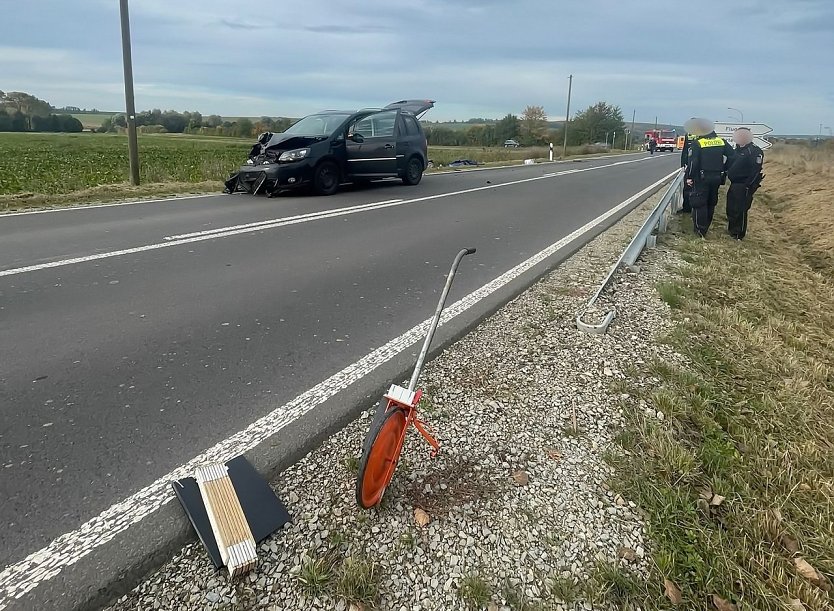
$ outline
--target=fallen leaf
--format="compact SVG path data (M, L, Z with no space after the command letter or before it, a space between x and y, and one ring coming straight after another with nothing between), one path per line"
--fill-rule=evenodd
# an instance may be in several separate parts
M351 603L349 609L349 611L365 611L365 607L363 604L359 603Z
M710 514L710 507L708 501L702 498L699 498L696 503L697 507L701 511L705 514Z
M680 590L675 583L668 579L664 579L665 595L674 605L678 605L682 604L683 600L682 594Z
M799 488L799 490L805 491L809 491L812 490L811 486L806 483L802 482L804 483L800 483Z
M712 601L715 607L720 611L738 611L738 606L722 598L715 594L712 594Z
M636 561L636 553L633 549L625 547L620 547L618 550L618 556L630 562Z
M725 499L725 497L717 494L715 494L710 501L710 505L714 507L720 506L723 502Z
M712 490L708 487L699 490L699 497L704 500L708 502L712 499L714 494Z
M797 571L801 576L809 580L814 585L828 589L827 579L821 574L809 563L804 558L798 557L793 560L794 561Z
M781 543L787 551L791 554L795 554L799 552L800 548L797 540L791 536L784 533L780 538Z
M525 471L520 470L514 473L512 477L515 482L518 486L526 486L529 482L529 475Z
M806 607L801 601L800 599L791 599L788 606L794 611L806 611Z
M421 508L417 507L414 511L414 515L416 524L421 527L425 527L430 523L431 519L429 515Z
M498 604L493 601L491 601L487 607L488 611L500 611Z
M551 459L558 460L562 458L562 453L557 450L558 449L553 448L550 448L546 450L547 457Z

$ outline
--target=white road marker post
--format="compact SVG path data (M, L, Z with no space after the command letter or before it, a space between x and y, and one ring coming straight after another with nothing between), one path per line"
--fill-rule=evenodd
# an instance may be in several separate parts
M554 146L552 142L550 142L549 145L549 160L551 163L554 159Z

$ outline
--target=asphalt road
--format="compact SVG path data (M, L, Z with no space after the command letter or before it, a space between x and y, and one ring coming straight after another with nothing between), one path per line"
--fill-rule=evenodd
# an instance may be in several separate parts
M477 255L464 259L449 302L480 287L675 169L678 157L637 155L573 163L427 176L417 188L390 182L329 197L296 196L271 199L242 196L218 196L0 217L0 524L0 566L14 563L185 462L431 315L452 257L462 247L477 246ZM357 212L338 210L376 202L390 202L394 205ZM600 168L558 176L549 173ZM291 216L322 214L286 222Z

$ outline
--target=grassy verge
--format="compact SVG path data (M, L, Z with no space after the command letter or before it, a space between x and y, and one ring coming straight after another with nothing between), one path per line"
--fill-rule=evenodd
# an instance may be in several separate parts
M834 284L822 258L808 254L825 249L824 242L801 243L779 216L807 206L800 194L787 197L781 193L782 184L769 180L769 192L759 193L751 213L749 238L740 244L723 236L724 215L717 214L714 230L706 241L690 238L689 224L668 238L686 263L658 291L674 310L678 325L666 340L689 361L685 368L656 362L643 376L656 379L651 391L630 388L666 417L661 420L636 410L630 414L630 426L618 436L624 451L615 462L617 488L646 510L656 576L648 588L629 595L647 608L665 608L678 589L687 609L832 609L834 573ZM830 173L809 172L804 176L805 194L830 187ZM816 200L814 215L834 216L834 200ZM765 172L777 175L785 171L785 164L773 163ZM664 593L664 578L672 585Z
M141 187L132 187L129 183L127 139L125 135L88 133L65 134L0 133L0 212L28 208L165 196L189 193L218 192L222 190L222 182L245 158L251 146L251 139L243 139L175 134L148 134L139 136ZM520 163L527 158L545 159L548 150L527 148L517 149L462 147L430 147L429 154L436 164L445 166L457 159L474 159L487 166ZM569 150L569 155L593 154L591 149L576 147Z

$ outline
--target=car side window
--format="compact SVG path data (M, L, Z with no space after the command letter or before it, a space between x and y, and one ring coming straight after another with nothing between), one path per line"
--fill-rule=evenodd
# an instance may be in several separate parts
M366 138L393 137L395 128L398 111L386 111L370 115L356 122L349 130L349 134L359 134Z
M409 136L414 136L419 135L420 131L415 118L407 115L402 116L405 128L405 134Z

